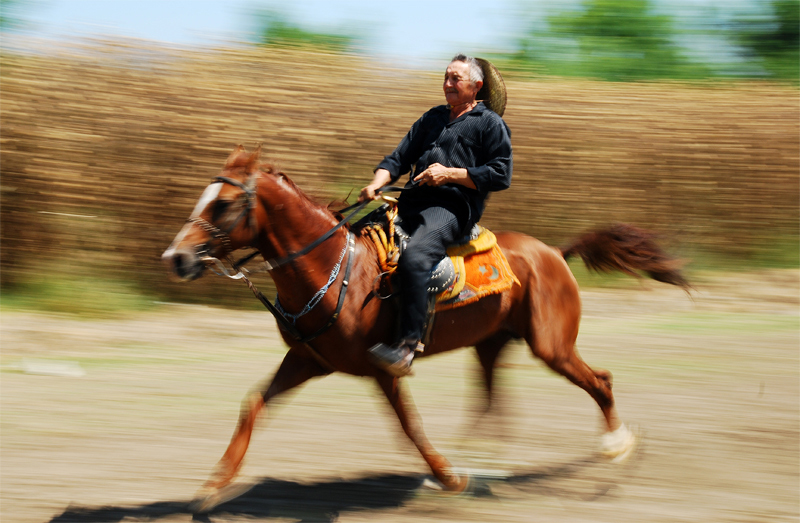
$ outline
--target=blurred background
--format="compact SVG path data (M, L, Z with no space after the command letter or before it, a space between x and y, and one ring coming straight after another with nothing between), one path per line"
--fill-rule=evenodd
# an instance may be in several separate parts
M480 374L472 350L457 351L415 363L416 377L407 381L432 443L456 465L510 474L478 498L416 495L416 484L427 469L370 380L337 374L310 385L255 435L241 481L256 488L214 516L214 521L532 521L662 522L687 521L797 521L800 509L800 351L800 116L797 0L444 0L147 1L0 0L0 440L0 520L5 521L187 521L186 504L226 447L245 391L278 365L287 350L272 319L244 285L211 275L190 284L171 283L159 257L183 225L200 194L237 144L256 146L320 203L356 197L381 158L391 152L421 113L444 102L441 85L444 68L458 51L491 59L505 76L515 161L512 188L491 196L482 224L492 229L522 231L557 246L592 228L620 221L655 230L671 253L685 259L694 294L656 283L641 285L633 278L588 275L578 261L572 266L582 286L581 354L590 365L610 369L622 418L647 430L641 454L621 468L594 459L600 428L597 406L584 392L545 367L520 343L512 343L497 368L495 413L478 425L472 421L481 399ZM275 296L267 275L255 279L268 297Z
M3 303L57 310L102 312L147 307L155 300L258 306L245 289L213 277L186 286L170 282L158 258L190 213L196 199L236 144L264 143L265 155L320 202L351 197L371 179L372 169L426 109L442 103L441 76L450 58L459 51L492 59L505 76L509 99L505 117L512 131L515 160L513 188L492 196L482 224L494 230L517 230L557 245L588 229L620 221L656 230L674 254L692 260L688 270L798 267L800 104L798 97L798 2L794 0L613 0L458 2L297 1L293 2L2 0L0 92L1 223L0 276Z

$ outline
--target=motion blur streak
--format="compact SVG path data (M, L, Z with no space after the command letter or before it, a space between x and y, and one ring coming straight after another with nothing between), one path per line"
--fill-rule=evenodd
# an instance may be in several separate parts
M582 282L583 319L578 346L584 358L614 372L614 392L625 419L644 428L644 449L629 465L615 468L596 460L596 407L583 391L553 374L512 344L499 366L497 409L477 425L471 424L482 396L471 349L421 362L409 384L431 442L458 466L487 471L477 497L449 498L415 491L426 469L371 382L335 375L311 383L255 434L242 480L255 488L210 516L210 520L532 522L798 521L800 505L799 356L800 101L796 86L760 81L634 83L590 81L502 68L508 88L507 121L512 132L515 159L513 188L493 196L481 223L492 230L518 230L554 245L608 222L632 223L661 233L671 252L693 260L687 272L697 290L692 300L676 289L578 275ZM401 71L359 56L274 48L188 51L135 42L96 42L15 52L3 49L0 76L0 281L2 293L0 409L2 413L0 515L1 521L189 521L186 505L229 438L242 396L253 383L271 374L286 350L268 313L240 310L257 304L245 286L211 276L185 286L171 283L159 258L235 145L263 143L265 153L300 186L322 201L344 198L367 183L378 160L392 150L420 113L442 102L442 69L432 72Z
M412 122L429 107L442 103L441 73L399 71L349 55L266 49L193 52L108 42L63 49L58 54L3 54L2 92L2 283L4 290L35 282L43 269L71 276L92 272L95 276L125 282L168 301L201 295L232 304L227 283L209 279L189 290L166 282L158 258L234 145L264 143L265 154L306 190L322 200L341 199L368 182L376 162L395 146ZM493 196L483 222L489 228L519 230L555 245L591 227L618 221L658 230L682 254L720 264L797 263L800 109L796 88L764 83L720 84L634 84L552 79L524 80L509 73L507 121L511 129L516 162L512 189Z

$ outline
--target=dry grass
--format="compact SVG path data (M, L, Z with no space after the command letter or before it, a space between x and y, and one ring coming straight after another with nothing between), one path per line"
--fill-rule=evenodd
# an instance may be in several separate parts
M427 109L442 102L439 74L389 70L359 58L273 50L230 50L190 52L98 41L85 47L25 56L4 54L0 88L2 125L2 284L6 286L37 279L38 270L57 268L65 274L94 274L129 281L176 299L198 291L168 284L158 258L189 213L196 198L236 143L263 143L268 156L310 193L324 200L342 197L366 184L377 161L394 148L413 121ZM775 242L798 237L798 156L800 149L800 104L797 89L767 84L626 84L560 80L518 81L509 78L506 120L512 130L515 158L513 189L493 195L483 222L489 228L518 230L558 244L589 228L611 222L628 222L659 231L684 252L700 250L735 257L769 256ZM206 295L229 294L229 285L210 281L199 284Z

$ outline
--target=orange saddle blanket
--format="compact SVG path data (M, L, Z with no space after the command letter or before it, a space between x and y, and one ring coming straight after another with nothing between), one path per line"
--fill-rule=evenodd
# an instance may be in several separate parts
M519 281L513 273L505 256L497 244L496 236L489 230L478 226L480 231L476 238L466 243L455 245L448 248L447 253L453 264L457 276L448 288L438 294L436 298L436 311L443 311L472 303L488 295L501 293L511 288L515 284L520 285ZM396 269L399 253L394 236L393 217L397 211L393 210L387 213L388 235L381 224L375 224L365 228L360 234L370 236L378 251L379 265L383 271L379 280L379 287L384 284L391 286L389 279Z
M436 311L443 311L472 303L486 296L503 292L511 288L515 282L519 286L519 281L513 273L504 254L497 244L495 235L487 229L481 228L481 233L477 238L466 244L455 246L448 249L448 253L456 269L457 277L451 287L440 293L437 297Z

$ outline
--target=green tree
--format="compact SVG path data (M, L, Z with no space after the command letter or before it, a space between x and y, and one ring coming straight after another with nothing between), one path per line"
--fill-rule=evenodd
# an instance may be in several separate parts
M797 82L800 75L800 2L796 0L774 0L770 3L771 13L763 15L754 15L738 17L732 24L732 39L744 49L745 58L758 62L770 77L791 80Z
M554 33L561 36L575 38L578 46L578 67L584 75L612 80L626 81L648 79L702 76L704 72L701 67L694 65L680 53L673 40L675 31L670 17L654 13L649 0L590 0L584 2L582 11L562 14L551 17L549 23Z
M264 10L257 14L258 21L257 38L258 45L269 47L301 49L313 49L339 53L354 50L356 39L353 35L309 31L302 28L297 24L289 20L287 16L274 10Z
M698 78L710 75L710 71L702 65L693 62L682 54L674 39L676 34L671 17L656 13L649 0L584 0L580 9L561 12L547 17L548 28L532 32L518 43L518 51L506 57L510 69L529 70L558 75L594 77L614 81L630 81L669 78Z
M6 31L18 29L24 26L24 23L20 14L26 5L31 3L23 0L0 0L0 31L6 32Z

